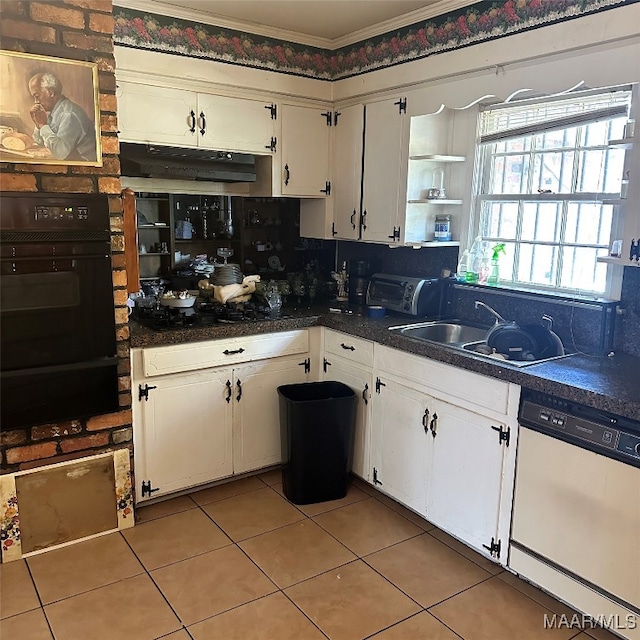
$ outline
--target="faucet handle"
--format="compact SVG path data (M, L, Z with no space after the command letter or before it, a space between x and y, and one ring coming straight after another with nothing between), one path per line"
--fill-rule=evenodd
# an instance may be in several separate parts
M547 329L550 331L553 329L553 325L554 321L553 317L547 314L543 314L541 319L544 324L545 324Z

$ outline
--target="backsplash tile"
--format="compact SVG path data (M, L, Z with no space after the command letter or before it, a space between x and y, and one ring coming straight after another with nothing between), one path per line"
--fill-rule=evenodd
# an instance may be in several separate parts
M618 317L618 331L616 331L616 347L625 353L640 357L640 268L634 267L625 267L624 272L621 299L621 306L624 310L624 313Z

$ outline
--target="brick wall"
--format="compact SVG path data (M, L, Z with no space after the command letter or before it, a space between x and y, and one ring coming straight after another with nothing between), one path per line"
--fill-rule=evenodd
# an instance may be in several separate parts
M118 345L120 410L113 414L94 416L84 420L73 420L55 424L35 425L30 428L0 432L1 472L5 473L31 468L124 447L132 448L131 407L131 388L129 358L129 333L127 321L127 300L120 176L119 151L117 132L115 69L112 37L113 31L112 0L0 0L0 33L2 49L7 50L97 63L99 71L100 125L104 166L98 167L1 163L0 168L0 191L84 193L108 194L110 204L113 260L114 307Z

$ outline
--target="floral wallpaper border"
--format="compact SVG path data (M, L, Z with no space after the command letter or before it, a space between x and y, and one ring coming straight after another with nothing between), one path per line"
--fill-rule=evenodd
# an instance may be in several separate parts
M206 24L201 24L114 6L115 30L115 43L123 46L197 58L331 81L346 78L536 28L633 3L640 0L506 0L496 1L482 0L465 8L333 51Z

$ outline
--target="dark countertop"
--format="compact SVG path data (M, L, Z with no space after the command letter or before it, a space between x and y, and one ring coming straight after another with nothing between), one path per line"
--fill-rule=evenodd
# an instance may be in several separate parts
M160 331L155 331L142 326L134 321L130 322L132 347L150 347L298 329L320 325L404 351L436 360L539 391L625 417L640 420L640 358L622 354L608 357L577 354L544 363L519 368L502 361L494 362L488 359L433 343L425 342L406 337L399 333L387 331L389 327L417 322L421 319L404 316L390 316L380 319L371 319L358 315L328 313L326 307L301 310L287 310L280 319Z

